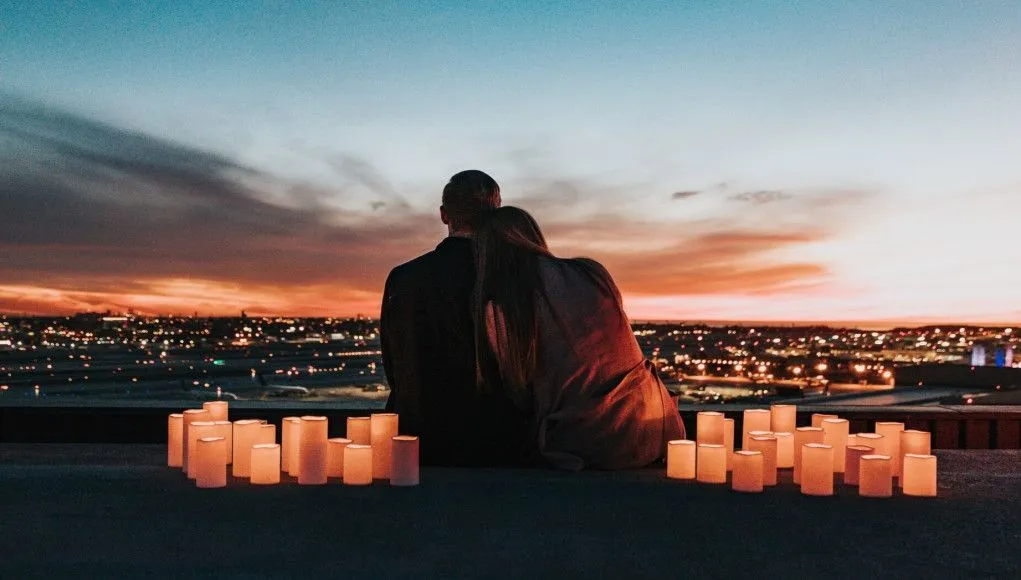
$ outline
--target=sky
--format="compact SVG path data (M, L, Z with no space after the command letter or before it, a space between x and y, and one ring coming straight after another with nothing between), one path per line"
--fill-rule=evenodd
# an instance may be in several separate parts
M634 319L796 321L1021 322L1018 227L1021 178L1021 1L644 2L210 2L202 0L136 2L7 2L0 12L0 312L42 314L105 310L165 313L374 316L389 268L433 248L447 232L438 217L441 189L453 172L482 168L500 183L505 204L521 206L536 216L557 256L590 256L608 266Z

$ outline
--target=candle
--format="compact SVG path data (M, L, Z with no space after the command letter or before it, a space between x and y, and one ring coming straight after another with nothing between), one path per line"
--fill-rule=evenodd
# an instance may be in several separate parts
M822 428L816 427L800 427L795 430L794 437L794 455L793 480L795 484L801 484L801 467L803 455L803 446L810 443L821 444L823 440L823 432Z
M393 413L375 413L370 416L370 439L373 450L373 478L378 479L389 479L391 466L391 454L393 438L398 435L398 415Z
M222 437L200 437L196 442L194 457L194 467L196 486L200 488L217 488L226 486L226 440Z
M345 448L344 457L343 482L346 485L368 485L372 483L373 449L371 446L351 443Z
M347 425L346 438L350 439L354 444L363 445L369 445L371 442L371 421L370 417L347 417Z
M824 419L822 423L823 433L823 443L833 448L833 471L837 473L842 473L845 471L846 449L849 432L849 420L837 418L838 419Z
M846 455L844 477L844 483L848 485L858 485L860 478L860 461L861 457L875 453L873 447L861 445L847 445L845 455Z
M703 483L725 484L727 475L726 468L726 449L723 445L713 444L697 444L696 480Z
M257 438L262 425L258 420L252 419L234 421L233 426L233 456L232 471L233 477L251 477L251 449L257 442Z
M414 436L394 436L392 440L391 470L390 485L395 486L413 486L419 484L419 438Z
M898 422L877 422L875 425L875 433L883 435L885 448L881 454L890 456L892 461L892 472L896 478L900 472L901 461L900 444L900 432L904 431L905 427L904 423Z
M793 433L796 428L796 419L797 407L793 405L778 404L770 405L771 419L771 424L770 431L776 432Z
M343 467L345 447L351 443L351 440L346 438L332 438L327 441L327 477L334 477L341 478L343 475Z
M763 488L763 454L759 451L742 450L735 453L733 459L732 490L742 492L761 492Z
M827 419L835 419L840 418L836 415L828 414L813 413L811 416L811 427L822 427L822 422Z
M901 480L904 496L935 497L937 493L936 481L937 477L937 458L930 454L924 454L906 453L903 458L903 474Z
M849 434L848 436L846 445L849 446L853 446L858 444L857 435L855 434Z
M900 439L899 453L902 459L905 454L929 455L931 453L930 432L915 430L906 430L899 433ZM898 478L903 478L904 474L903 465L903 460L900 465L900 471L897 475ZM899 481L899 485L903 488L903 481Z
M748 450L753 451L758 451L762 453L763 474L762 479L762 484L766 486L775 486L777 483L777 439L771 435L766 436L755 436L751 437Z
M872 447L875 449L875 454L880 455L887 455L883 436L875 433L858 433L855 438L857 445L862 445Z
M833 495L833 455L834 449L830 445L810 443L803 446L802 453L801 493L806 495L819 496L828 496Z
M327 455L328 421L325 416L305 416L301 418L299 453L299 464L298 483L302 485L321 485L327 483Z
M794 438L793 433L787 432L776 432L772 434L777 439L777 468L792 468L794 465Z
M256 444L272 444L276 443L276 425L263 423L259 428L256 439Z
M725 417L723 413L711 411L697 412L696 421L696 443L724 444L724 421Z
M224 421L228 420L228 403L225 401L212 401L203 403L203 409L209 411L210 415L210 420L215 421Z
M668 442L667 451L667 477L675 479L695 479L696 475L696 442L689 440L673 440Z
M750 409L743 412L742 449L747 448L751 436L750 431L770 431L771 415L770 410L762 409Z
M892 497L892 460L888 455L870 454L860 457L859 474L859 495L866 497Z
M226 459L228 464L232 463L233 453L233 426L231 422L223 420L225 421L213 421L215 426L215 436L224 438L226 450Z
M215 436L215 424L211 421L193 421L189 427L188 436L188 444L189 449L193 449L199 438L209 438ZM189 479L195 479L195 465L196 457L194 453L189 453L186 461L185 468L186 473Z
M726 462L728 471L732 470L732 458L734 451L735 427L734 428L735 423L734 419L726 418L728 419L724 419L724 445L726 449Z
M189 454L189 444L191 440L190 433L190 426L193 422L200 421L207 421L209 417L209 412L204 409L188 409L183 411L183 415L182 424L183 428L182 433L182 466L187 473Z
M298 477L300 469L299 460L300 438L301 421L300 417L284 417L282 424L283 428L281 445L282 463L282 470L292 477Z
M272 442L272 444L256 444L252 446L248 461L251 467L251 483L263 485L280 483L281 446Z
M183 463L183 413L177 413L168 415L167 465L170 467L182 467Z

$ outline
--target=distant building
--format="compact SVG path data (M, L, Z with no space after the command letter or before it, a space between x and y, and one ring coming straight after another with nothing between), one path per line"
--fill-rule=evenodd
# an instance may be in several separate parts
M971 362L971 366L986 366L986 349L984 345L980 344L975 344L972 349Z
M1005 347L1005 362L1004 366L1008 367L1012 367L1014 362L1014 353L1012 344Z

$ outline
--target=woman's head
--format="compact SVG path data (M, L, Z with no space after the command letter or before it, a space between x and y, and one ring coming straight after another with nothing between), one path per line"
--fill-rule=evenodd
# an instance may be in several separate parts
M549 255L549 251L543 235L535 219L524 210L511 205L485 212L475 233L476 245L482 256L495 255L515 251L530 252L536 254Z

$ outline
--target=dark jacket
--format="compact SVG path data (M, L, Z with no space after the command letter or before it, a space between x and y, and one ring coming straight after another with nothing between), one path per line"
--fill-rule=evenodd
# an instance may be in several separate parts
M393 269L387 278L381 311L381 343L384 368L391 391L387 404L388 411L399 413L400 433L420 436L421 462L436 465L518 464L528 452L527 416L514 408L510 400L501 395L499 385L491 385L486 394L480 394L476 386L474 325L471 314L471 298L475 279L471 240L449 236L434 250Z

